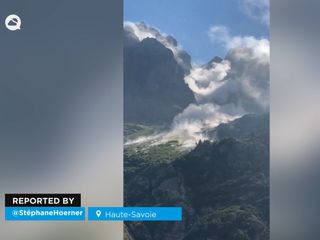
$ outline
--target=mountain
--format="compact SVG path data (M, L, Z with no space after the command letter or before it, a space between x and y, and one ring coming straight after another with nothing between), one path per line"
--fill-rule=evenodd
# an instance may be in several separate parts
M233 137L234 138L240 139L244 138L249 135L256 135L260 133L269 134L269 113L259 115L253 114L248 114L240 118L228 123L221 124L217 127L208 133L211 139L220 139L220 140Z
M164 240L249 240L269 240L269 114L244 116L232 122L220 125L213 133L216 141L200 141L194 149L188 152L179 150L179 144L175 141L149 147L143 145L125 149L124 162L125 168L125 206L179 206L183 208L183 222L125 222L127 239Z
M185 83L184 78L190 69L186 69L187 64L182 65L178 63L173 52L163 44L154 38L146 38L140 41L130 32L125 31L124 38L124 112L125 122L130 123L153 125L168 125L172 122L173 118L191 103L195 101L193 93ZM189 62L191 68L190 57L185 53L180 53L179 57L183 56L183 62ZM172 44L176 41L172 38L168 38Z

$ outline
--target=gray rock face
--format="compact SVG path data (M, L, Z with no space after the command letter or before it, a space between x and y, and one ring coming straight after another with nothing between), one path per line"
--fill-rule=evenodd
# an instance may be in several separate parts
M124 64L124 96L125 122L151 124L170 124L174 117L190 104L195 101L193 93L185 83L184 78L186 71L176 60L171 50L167 48L154 38L146 38L140 42L133 38L129 33L125 33Z

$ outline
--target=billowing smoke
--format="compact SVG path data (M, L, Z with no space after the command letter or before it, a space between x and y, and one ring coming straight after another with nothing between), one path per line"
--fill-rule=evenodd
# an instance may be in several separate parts
M174 139L179 141L183 146L190 147L194 146L199 140L203 140L208 138L206 133L220 124L233 120L249 113L263 113L269 111L269 40L264 38L258 39L252 36L232 36L227 28L223 26L214 26L209 29L208 34L211 40L222 45L228 51L227 55L224 60L217 58L205 65L201 66L193 65L189 73L185 78L185 81L193 92L198 103L190 105L174 118L173 122L169 131L165 133L155 135L152 139L153 142L163 142ZM168 48L172 50L176 58L177 62L183 62L180 57L179 53L183 52L177 45L176 41L172 38L162 34L157 30L142 24L125 23L125 28L127 33L133 35L140 41L147 37L151 37L155 38Z
M219 88L224 84L224 80L228 73L230 69L230 61L223 61L220 63L214 63L207 67L194 67L188 76L186 76L185 80L189 87L194 93L197 101L202 102L204 98L205 98L211 95Z
M250 36L243 37L239 36L232 37L227 28L220 26L214 26L209 31L209 35L212 40L220 43L229 51L224 61L212 65L211 68L205 70L193 70L190 75L186 77L186 82L191 86L195 85L199 86L199 82L210 82L207 88L195 92L197 100L201 103L211 102L222 106L232 104L248 113L262 113L268 111L269 105L269 40L265 39L260 39ZM207 73L218 72L218 76ZM200 77L199 72L203 74ZM214 88L209 86L215 86Z
M219 106L209 103L204 104L191 104L181 113L176 116L173 122L169 131L155 133L149 136L141 136L135 139L130 140L125 143L125 146L130 146L143 144L148 143L148 145L155 145L168 142L173 140L178 141L180 145L184 148L191 148L195 146L195 144L201 140L208 140L207 131L216 127L222 123L225 123L233 120L241 116L241 113L238 115L231 109L232 107L224 109ZM228 109L232 114L227 113L226 109Z
M269 41L266 39L260 39L250 36L231 36L228 29L222 26L215 26L209 29L209 36L212 40L221 44L229 51L224 60L218 61L213 61L203 66L194 66L185 80L189 87L194 93L197 101L197 105L191 105L175 118L172 125L172 129L168 136L176 136L185 146L190 146L200 140L207 139L206 131L215 127L221 123L230 121L249 113L263 113L269 111Z
M174 139L178 140L183 146L188 148L193 146L201 140L207 140L208 138L205 132L209 129L212 129L223 123L230 121L238 117L239 116L233 116L223 112L218 105L216 105L209 103L204 104L191 104L181 113L176 116L174 120L170 131L164 137L165 140L169 140Z

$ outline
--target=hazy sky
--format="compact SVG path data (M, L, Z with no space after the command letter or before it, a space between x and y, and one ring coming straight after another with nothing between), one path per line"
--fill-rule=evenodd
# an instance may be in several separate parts
M125 0L124 5L124 17L125 21L139 22L143 21L148 24L157 28L163 32L174 36L183 47L192 57L193 61L198 62L206 62L216 56L224 57L226 50L219 43L213 43L208 34L210 27L217 25L222 25L227 27L232 35L248 35L258 37L268 37L268 10L269 0L203 0L199 1L189 0L134 0Z

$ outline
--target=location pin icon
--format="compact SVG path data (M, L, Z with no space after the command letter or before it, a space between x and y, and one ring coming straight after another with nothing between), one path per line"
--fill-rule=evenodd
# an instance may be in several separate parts
M102 211L98 210L96 212L97 217L99 218L101 216L101 212Z

